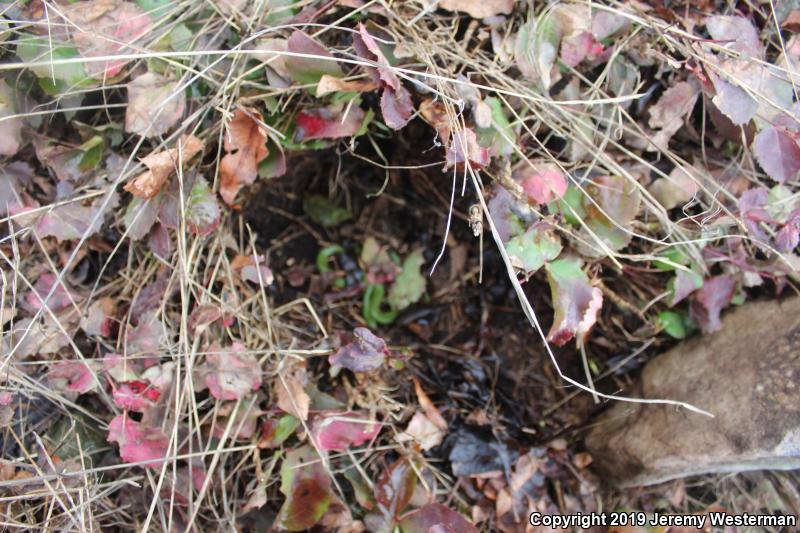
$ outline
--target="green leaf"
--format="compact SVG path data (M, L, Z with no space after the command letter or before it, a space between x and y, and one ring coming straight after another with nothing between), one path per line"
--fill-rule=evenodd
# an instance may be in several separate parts
M16 50L17 55L24 63L39 63L45 61L79 58L80 56L77 48L73 46L54 42L52 47L46 38L25 35L21 35ZM83 63L79 62L51 65L40 65L28 67L39 77L59 80L71 86L84 86L92 84L92 80L88 77ZM50 83L50 88L55 89L60 86Z
M687 335L687 317L680 313L672 311L664 311L658 314L658 321L659 325L667 334L676 339L684 339Z
M219 225L221 214L219 205L216 195L211 189L207 180L203 176L198 176L195 180L190 191L186 204L185 217L188 228L193 233L201 235L208 235Z
M562 250L561 240L548 223L536 223L523 234L515 236L506 243L506 250L513 266L523 271L527 278L538 270L547 262L556 259Z
M583 207L583 194L576 186L570 186L562 198L554 201L548 204L548 209L551 214L562 214L567 222L574 226L579 226L581 220L586 219L586 212Z
M315 222L325 227L335 227L352 218L351 213L346 209L337 205L325 197L320 195L311 195L304 198L303 205L304 212Z
M663 257L664 261L657 260L652 263L654 267L661 271L672 271L677 269L679 265L688 265L689 259L679 247L671 247L659 255L659 257Z
M509 156L514 153L514 143L516 140L516 133L510 124L504 111L502 102L497 97L488 97L483 100L491 109L492 113L492 126L488 128L476 128L475 130L478 143L481 147L488 148L497 155Z
M415 303L424 295L426 286L426 281L420 270L424 261L422 250L416 250L406 257L403 263L401 272L395 279L390 289L388 300L393 309L398 310L402 310Z
M264 421L262 429L261 437L258 444L259 448L275 448L279 446L288 438L292 435L300 424L300 420L290 415L285 415L278 419L271 418Z
M632 238L630 226L639 209L641 199L637 184L621 176L598 176L585 188L588 196L583 198L583 207L587 215L584 219L585 227L581 229L581 236L585 243L579 243L579 249L582 255L597 258L607 256L607 250L598 243L598 239L612 252L618 251L626 247Z

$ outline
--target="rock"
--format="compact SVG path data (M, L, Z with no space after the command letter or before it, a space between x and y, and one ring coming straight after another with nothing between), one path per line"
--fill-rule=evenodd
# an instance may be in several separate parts
M768 469L800 469L800 301L799 297L782 302L777 301L749 303L726 314L720 332L693 338L661 355L646 365L639 380L625 396L679 400L715 414L712 418L670 405L617 402L599 417L586 439L586 445L593 458L595 471L609 483L619 486L646 485L690 475Z

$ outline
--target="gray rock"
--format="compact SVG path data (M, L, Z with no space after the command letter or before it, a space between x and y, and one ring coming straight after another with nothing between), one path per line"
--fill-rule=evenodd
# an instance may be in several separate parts
M800 297L785 301L747 303L723 316L723 328L719 332L690 339L646 364L640 379L626 395L641 398L662 398L682 401L715 414L712 418L670 405L636 404L618 401L598 418L586 441L596 472L605 480L617 486L646 485L690 475L768 469L800 469Z

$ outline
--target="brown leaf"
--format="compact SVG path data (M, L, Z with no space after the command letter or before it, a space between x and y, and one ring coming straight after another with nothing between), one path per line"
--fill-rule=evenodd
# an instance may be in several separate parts
M277 401L277 406L282 410L302 420L306 420L308 416L311 400L303 388L306 381L306 371L303 363L296 363L280 372L275 382Z
M267 139L267 132L254 117L260 117L259 111L241 106L236 111L225 135L224 147L227 153L220 163L220 194L227 205L232 205L239 190L244 186L254 182L258 174L258 165L269 153L266 143Z
M436 425L440 430L447 431L448 427L447 423L441 415L439 411L430 399L427 394L423 389L419 381L416 377L412 377L414 384L415 390L418 400L428 419Z
M346 81L336 77L326 74L321 77L316 90L316 96L320 97L330 93L339 91L364 92L370 91L377 88L377 84L371 81L363 81L359 80L351 81Z
M140 174L124 186L125 190L140 198L148 199L158 194L177 167L179 161L185 163L203 150L204 144L200 139L192 135L183 135L180 140L177 147L160 152L151 154L141 160L148 170Z
M177 91L179 83L170 81L157 73L147 72L131 81L127 86L128 94L128 104L125 120L125 131L139 134L148 137L155 137L167 133L181 118L185 110L185 95L183 91Z

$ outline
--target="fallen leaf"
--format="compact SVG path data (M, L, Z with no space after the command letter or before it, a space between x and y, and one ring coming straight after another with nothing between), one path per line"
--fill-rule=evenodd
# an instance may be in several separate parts
M549 261L556 259L562 251L561 240L555 232L553 226L545 222L539 222L530 227L527 231L510 239L505 245L511 264L522 272L527 278L537 271Z
M676 166L670 173L667 178L660 178L653 181L647 188L648 191L663 208L668 210L685 204L695 197L699 189L698 180L680 166Z
M292 435L300 424L298 419L290 415L285 415L279 418L269 418L263 421L261 435L257 446L262 449L279 447L286 439Z
M159 74L150 71L135 78L127 84L128 96L128 103L125 119L125 131L134 133L147 137L156 137L166 134L183 116L186 104L185 91L181 90L179 84L168 80Z
M236 400L259 388L262 382L261 369L255 356L251 353L247 353L246 347L238 342L234 342L230 348L224 349L215 344L210 345L206 358L205 383L213 397L220 400Z
M546 265L547 276L551 289L551 296L555 311L553 324L548 334L548 340L559 346L563 346L567 342L574 337L581 339L586 336L596 321L603 300L601 290L590 285L588 277L582 269L580 260L573 258L566 258L553 261Z
M599 41L606 39L630 27L630 19L614 11L598 10L593 13L591 23L591 31L594 37ZM624 9L624 5L619 7Z
M525 78L535 83L539 83L544 89L549 89L554 81L554 72L561 34L561 28L557 18L552 15L552 11L547 11L537 17L532 17L519 28L516 38L514 54L517 66Z
M469 127L452 133L447 146L446 155L447 168L455 166L457 171L462 171L468 165L475 169L479 169L488 165L490 158L488 149L480 146L477 141L477 137L475 131Z
M562 198L566 192L568 185L567 181L562 171L553 165L547 164L541 164L533 167L526 165L517 170L514 174L514 179L520 182L523 189L528 198L534 205L539 204L547 204L554 200Z
M312 528L322 517L328 509L332 496L330 485L330 479L319 457L311 446L306 445L288 452L281 466L281 480L280 491L286 498L278 514L278 522L280 526L289 531L302 531Z
M352 446L360 446L375 439L381 430L381 424L374 420L370 420L355 413L347 412L329 414L314 421L311 431L318 448L324 451L343 451Z
M213 435L217 438L225 438L227 433L227 438L231 438L237 440L250 440L257 432L259 423L264 413L258 406L264 399L258 394L250 397L241 402L228 402L224 403L216 410L217 415L214 427ZM230 428L229 433L226 428Z
M784 253L790 253L797 247L800 242L800 210L797 210L790 216L788 220L778 232L776 236L776 247L779 252Z
M418 480L416 472L408 458L401 457L381 473L374 485L374 495L378 509L387 519L394 521L399 517L408 505L412 497Z
M295 139L299 142L304 142L317 139L334 139L355 136L360 130L365 118L364 110L354 105L348 107L344 116L334 109L329 107L304 110L297 114L296 121Z
M39 237L55 237L58 242L62 242L90 237L98 232L102 228L105 217L99 206L84 206L76 201L52 207L42 215L35 227Z
M402 533L456 533L477 533L476 527L458 513L441 504L429 504L419 509L411 512L403 516L399 523L399 526Z
M721 41L719 44L730 50L745 54L745 57L760 58L763 54L763 48L757 30L751 21L743 17L737 16L728 16L716 15L709 17L706 21L706 27L713 40Z
M179 139L177 147L148 155L140 161L149 169L138 175L125 185L124 189L139 198L146 199L152 198L161 191L167 181L177 170L179 163L186 163L203 150L204 146L203 141L192 135L184 135Z
M23 125L21 116L17 116L15 91L9 86L5 80L0 79L0 155L4 155L8 156L13 155L18 151L22 142L21 130Z
M440 429L447 432L448 427L447 423L442 416L438 408L433 403L422 387L418 379L412 376L412 379L414 383L415 391L418 401L426 416Z
M319 43L301 31L295 30L287 41L286 46L287 53L299 55L287 55L283 61L286 71L295 82L303 84L317 84L323 76L342 77L343 73L340 66L335 60L334 56Z
M683 300L695 291L703 286L703 281L702 276L693 270L678 269L674 277L667 282L667 289L670 294L669 305L674 306L678 303Z
M371 91L377 88L377 84L371 81L353 80L355 81L346 81L334 76L328 75L323 75L320 79L316 89L316 96L319 97L335 92L358 92L358 93Z
M199 235L208 235L216 229L220 223L221 215L220 208L216 196L213 192L207 180L201 176L197 176L193 182L184 203L185 207L184 215L187 226L190 232Z
M244 280L260 286L270 286L274 281L274 277L272 271L265 263L265 258L259 255L257 259L252 255L237 255L231 263L232 270L240 276Z
M704 333L711 333L719 330L722 326L720 318L721 311L730 304L736 289L737 284L735 278L730 275L723 274L711 278L705 281L702 288L694 294L690 308L690 316Z
M719 111L735 125L739 126L747 124L755 115L758 109L758 101L751 96L741 87L725 80L713 73L709 73L716 93L712 98L712 101Z
M9 206L14 205L20 205L20 195L31 181L34 175L33 167L27 163L20 161L14 161L3 165L0 169L0 216L4 217L8 212Z
M584 223L586 227L582 228L580 233L585 243L579 243L579 249L582 255L589 257L603 257L608 253L596 242L598 238L612 252L624 249L633 237L629 227L639 210L641 198L637 183L622 176L597 176L586 187L587 194L582 197L582 205L585 212Z
M56 285L57 277L54 273L46 272L39 276L31 291L25 296L24 308L29 312L34 313L44 308L46 301L46 306L49 311L56 314L74 305L81 299L69 289L63 279L53 290L54 285Z
M311 399L304 389L307 381L306 371L303 363L292 361L288 367L281 371L274 381L277 406L285 412L303 421L307 420L311 403Z
M233 205L236 195L241 188L254 182L258 175L258 164L270 154L266 146L267 132L256 119L260 119L260 114L257 110L239 106L236 111L233 118L228 125L224 138L224 148L227 153L222 159L219 166L220 180L220 194L227 205Z
M648 122L651 128L658 129L653 138L653 145L658 149L667 150L669 141L673 135L683 127L685 117L690 114L696 103L700 91L698 85L683 81L669 87L649 110L650 117Z
M367 372L379 368L382 364L389 351L385 341L372 333L368 328L358 327L353 332L355 340L343 346L334 354L329 357L329 364L346 368L355 372Z
M413 103L410 93L402 86L398 91L388 86L385 87L381 96L380 104L382 115L387 126L395 130L402 129L411 119L414 113Z
M404 431L396 436L397 442L415 442L423 451L427 451L441 444L446 432L439 427L422 411L417 411L412 418Z
M82 361L60 361L52 364L47 374L48 385L55 390L65 391L66 390L76 392L80 394L91 392L97 389L98 381L95 375L95 372L88 362Z
M463 12L477 19L481 19L503 14L507 15L511 13L515 4L515 0L441 0L437 7L453 12Z
M95 336L110 337L112 332L113 320L116 310L116 305L115 300L109 297L104 297L97 300L90 305L86 317L81 321L81 326L87 335Z
M160 468L167 453L169 445L169 438L158 428L148 427L131 419L125 414L116 416L110 423L107 441L118 443L120 450L120 456L123 461L131 463L135 462L148 461L141 466L151 468Z
M560 60L566 65L572 67L576 67L585 60L591 60L601 55L604 50L604 46L596 40L590 31L582 31L561 40Z
M753 144L754 155L759 164L770 177L780 183L794 180L800 170L800 147L795 136L786 129L777 127L770 127L761 131L755 138Z

